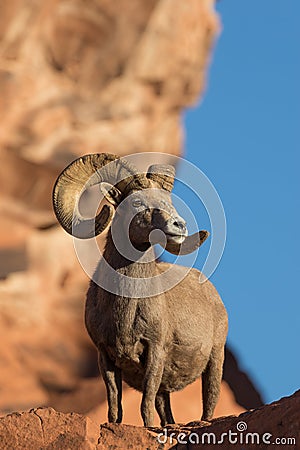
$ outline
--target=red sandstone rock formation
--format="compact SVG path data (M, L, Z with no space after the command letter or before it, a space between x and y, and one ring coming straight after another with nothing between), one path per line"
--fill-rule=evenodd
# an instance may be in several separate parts
M0 401L0 411L5 412L48 404L51 392L74 392L81 378L95 375L95 353L83 326L83 304L88 281L76 258L71 238L58 227L52 211L51 194L53 183L59 171L76 156L92 152L108 152L120 154L149 151L181 154L183 145L181 115L183 108L196 102L205 85L205 76L214 40L218 32L218 18L213 8L214 0L190 0L188 4L171 0L151 0L144 2L133 0L83 2L79 0L47 0L43 2L15 0L4 0L1 5L0 30L0 257L0 361L1 365L0 384L3 394Z
M239 448L256 449L266 449L277 439L281 439L282 446L277 443L277 448L286 448L295 449L299 448L300 436L300 390L292 396L255 410L236 416L232 416L215 419L212 423L202 422L196 422L185 425L176 425L167 427L166 438L162 434L159 439L166 444L158 443L159 434L165 432L161 429L149 429L120 424L108 424L98 425L87 417L73 413L67 414L57 412L51 408L40 408L19 414L15 413L0 419L0 441L2 450L21 449L42 450L108 450L124 450L128 449L143 450L175 449L180 450L191 448L197 450L217 447L213 442L222 439L222 433L227 433L223 438L223 444L219 447L228 450ZM231 434L230 441L228 437L229 431L237 434ZM270 444L263 443L263 437ZM245 428L242 432L241 422ZM238 438L238 443L232 443ZM199 444L195 443L199 438Z

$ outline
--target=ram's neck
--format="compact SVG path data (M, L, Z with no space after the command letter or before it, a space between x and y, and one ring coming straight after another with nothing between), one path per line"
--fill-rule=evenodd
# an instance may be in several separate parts
M112 238L110 230L109 230L103 256L94 275L94 281L103 289L113 295L111 298L117 305L120 300L123 309L130 302L130 309L134 310L137 305L136 300L143 299L153 296L151 293L154 287L154 293L158 292L157 286L159 282L159 277L156 277L157 273L157 265L155 261L155 255L152 247L140 251L139 256L135 261L127 258L119 252Z
M131 278L150 278L156 275L156 271L155 254L152 246L139 249L139 256L133 261L127 258L118 251L112 237L110 229L109 230L103 255L104 258L111 268L117 272Z

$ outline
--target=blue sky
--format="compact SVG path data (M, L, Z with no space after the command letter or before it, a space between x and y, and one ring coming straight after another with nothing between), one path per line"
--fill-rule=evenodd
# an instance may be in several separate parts
M217 43L208 76L208 87L200 105L185 114L186 144L185 157L199 167L211 180L219 193L225 209L228 229L226 248L220 264L211 279L220 293L228 310L230 323L228 342L240 359L242 367L250 373L268 402L290 394L299 389L300 367L299 335L300 325L299 264L300 244L299 184L300 76L300 4L299 0L222 0L217 6L223 25L223 31ZM185 201L197 210L195 199L184 193ZM200 209L196 216L199 223L206 225L207 221ZM177 183L175 193L181 196L183 188ZM201 256L195 265L201 268Z

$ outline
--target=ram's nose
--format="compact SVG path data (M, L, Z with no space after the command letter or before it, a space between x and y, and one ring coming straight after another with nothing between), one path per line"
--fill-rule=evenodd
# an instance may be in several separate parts
M180 236L186 236L187 232L186 223L181 217L177 216L178 217L173 217L168 220L165 227L164 228L164 232L169 235Z

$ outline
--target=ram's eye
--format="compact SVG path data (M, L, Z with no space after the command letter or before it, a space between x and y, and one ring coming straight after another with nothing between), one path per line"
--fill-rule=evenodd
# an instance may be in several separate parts
M138 208L136 207L140 207L142 204L142 203L140 199L134 199L132 202L132 206Z

